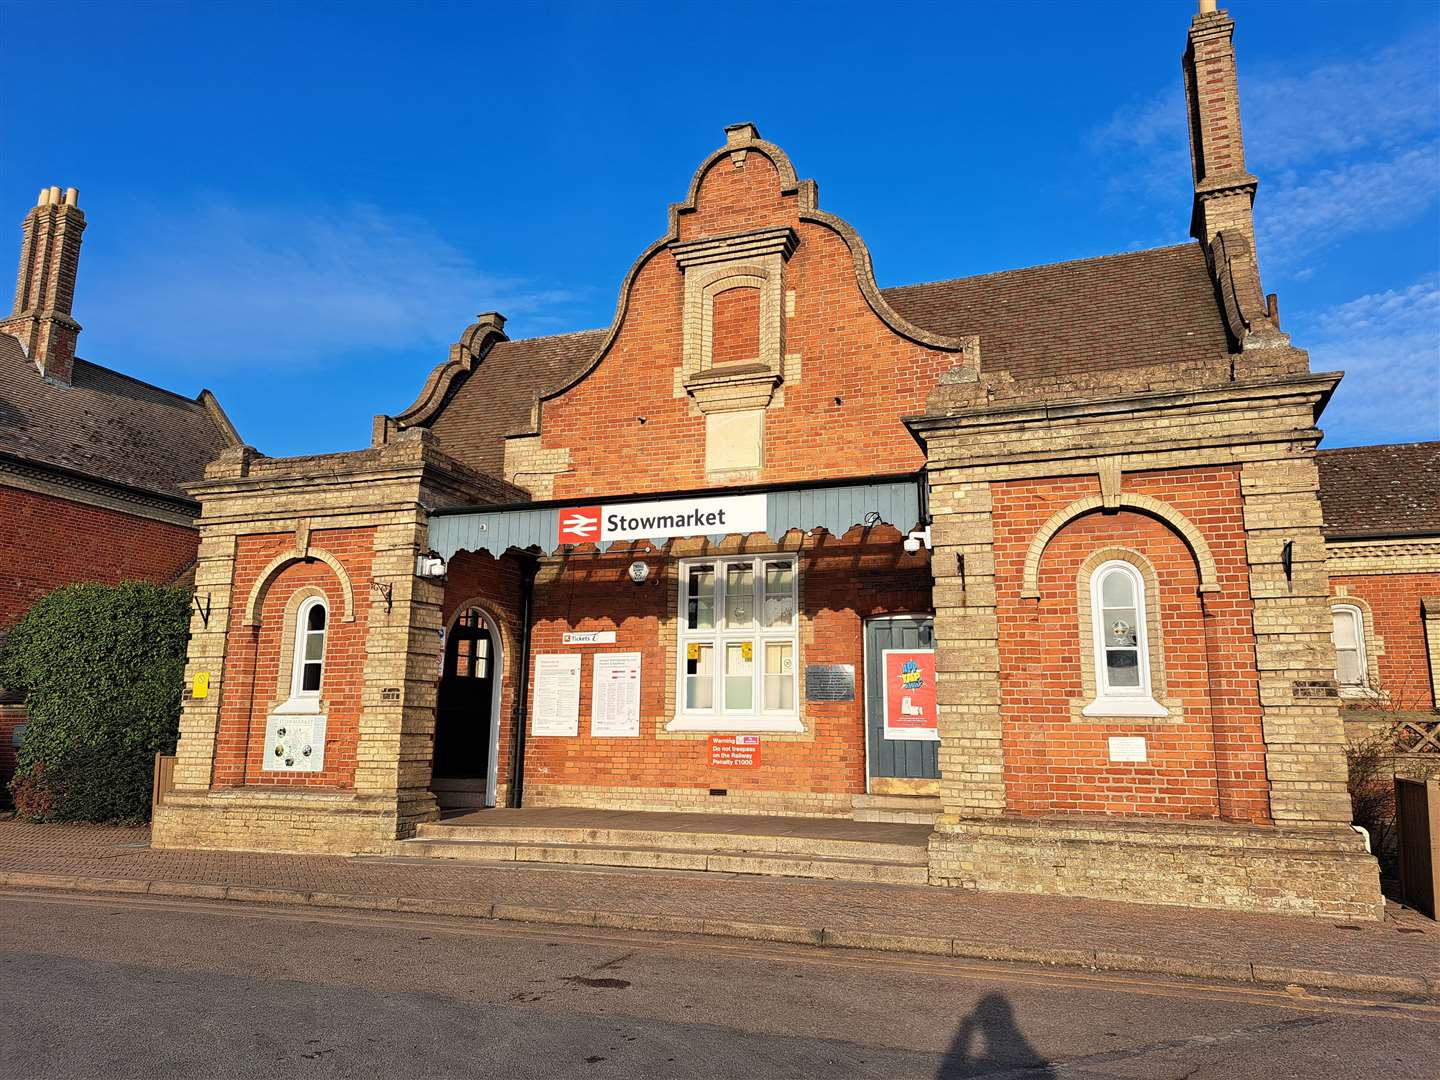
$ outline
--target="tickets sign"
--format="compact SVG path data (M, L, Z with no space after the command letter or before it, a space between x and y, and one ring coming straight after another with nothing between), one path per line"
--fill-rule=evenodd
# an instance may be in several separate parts
M557 513L557 543L572 544L761 532L767 528L767 496L762 494L690 498L564 508Z
M882 666L884 682L884 737L888 739L939 741L935 654L933 649L889 649L882 652Z

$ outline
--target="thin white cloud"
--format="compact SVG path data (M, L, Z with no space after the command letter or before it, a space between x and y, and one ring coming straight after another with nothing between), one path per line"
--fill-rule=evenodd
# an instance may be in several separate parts
M1248 167L1262 179L1257 211L1262 263L1281 273L1303 274L1309 256L1346 236L1389 229L1411 221L1435 201L1440 168L1440 86L1426 41L1416 40L1353 60L1323 63L1305 72L1266 71L1240 77L1241 106ZM1121 106L1091 137L1092 149L1113 168L1108 190L1119 199L1140 202L1167 224L1182 215L1189 200L1190 169L1183 92L1177 83L1147 99Z
M455 340L477 312L496 309L510 316L551 312L575 299L572 293L487 271L419 217L389 214L373 206L246 206L226 201L181 210L171 207L145 214L135 235L110 247L124 256L86 269L85 320L99 332L90 335L161 364L190 363L202 356L208 367L261 369L289 365L324 365L363 352L408 349L433 350Z
M1440 277L1431 275L1406 287L1362 296L1339 306L1314 319L1309 333L1297 340L1310 342L1311 369L1318 371L1344 370L1345 378L1321 421L1326 430L1325 446L1440 439Z

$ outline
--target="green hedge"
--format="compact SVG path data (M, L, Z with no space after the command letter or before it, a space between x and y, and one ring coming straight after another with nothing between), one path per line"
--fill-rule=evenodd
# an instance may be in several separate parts
M27 693L27 727L11 789L19 813L37 820L136 821L148 818L154 754L173 753L177 739L190 601L187 591L132 582L114 586L87 584L61 587L40 600L9 634L0 657L0 686Z

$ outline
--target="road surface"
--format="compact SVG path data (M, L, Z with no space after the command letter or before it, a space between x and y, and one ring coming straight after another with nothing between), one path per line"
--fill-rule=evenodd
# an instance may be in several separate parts
M1433 1080L1440 1075L1440 1005L1183 980L668 935L142 897L38 893L0 890L0 1075L18 1080L219 1077L587 1078L1025 1078L1371 1078Z

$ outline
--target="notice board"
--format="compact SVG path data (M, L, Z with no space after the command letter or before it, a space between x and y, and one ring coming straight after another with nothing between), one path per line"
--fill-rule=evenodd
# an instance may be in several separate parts
M581 656L577 654L537 654L535 659L534 708L531 730L533 736L578 736Z
M592 677L591 737L638 737L640 729L641 652L599 653L594 656Z

